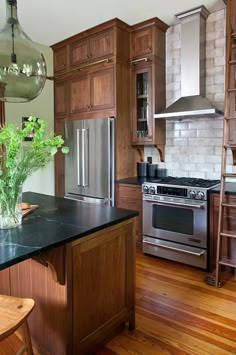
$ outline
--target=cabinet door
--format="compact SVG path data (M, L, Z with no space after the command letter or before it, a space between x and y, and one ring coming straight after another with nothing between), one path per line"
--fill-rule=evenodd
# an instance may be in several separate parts
M140 56L151 54L153 49L152 46L152 28L146 28L148 29L138 30L132 33L132 51L131 55L133 59L134 58Z
M89 110L90 104L90 87L89 76L87 75L81 75L83 76L78 76L73 79L70 80L69 84L70 88L69 93L70 91L70 97L69 112L70 116L81 112L85 112Z
M67 48L66 46L59 49L54 52L54 72L56 73L65 70L67 66Z
M90 59L89 48L89 41L87 40L82 40L72 43L70 46L70 66L77 66L82 63L88 61L89 57Z
M133 313L134 305L134 266L135 262L134 255L134 249L132 231L133 223L124 225L120 224L118 228L103 231L100 235L78 245L73 246L73 342L73 354L90 354L92 349L94 350L94 344L104 341L108 334L119 325Z
M147 67L137 67L133 69L132 74L132 111L133 133L133 144L152 143L153 141L153 108L152 71L152 65Z
M104 109L113 108L115 103L114 96L115 95L114 90L114 70L113 68L109 68L107 69L106 69L91 73L90 75L91 97L91 102L90 100L91 108L90 106L91 111L101 110Z
M117 184L116 187L116 207L138 211L139 215L136 219L136 239L137 243L141 244L142 240L142 191L141 186L136 186L121 184Z
M228 95L230 95L229 109L229 113L230 117L235 117L235 119L230 120L229 123L229 132L228 143L232 145L236 145L236 92L232 92ZM231 15L230 19L231 19L230 29L231 28L235 30L236 30L236 8L235 1L230 1L228 5L227 6L227 11L230 11ZM231 65L230 67L229 65L230 75L230 89L235 89L236 87L236 67L235 65ZM236 48L233 48L231 52L231 60L235 61L236 59Z
M54 94L55 98L54 103L55 118L65 117L67 114L67 81L56 81L55 83L54 90Z
M100 58L101 57L108 56L113 54L114 48L113 30L109 30L93 36L90 39L90 52L89 54L92 59Z

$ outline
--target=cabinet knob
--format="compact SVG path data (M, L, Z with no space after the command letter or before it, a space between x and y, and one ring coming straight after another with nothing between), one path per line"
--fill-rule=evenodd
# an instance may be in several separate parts
M89 58L93 57L92 56L91 52L89 55Z
M87 109L90 109L90 105L86 105Z
M90 58L90 55L88 54L85 56L88 58Z
M147 50L152 51L152 48L150 47L147 48L149 49Z

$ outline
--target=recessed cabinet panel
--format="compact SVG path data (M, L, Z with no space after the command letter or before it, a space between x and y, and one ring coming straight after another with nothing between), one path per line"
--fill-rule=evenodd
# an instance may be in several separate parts
M148 29L136 31L132 33L132 58L139 56L142 56L147 54L151 54L153 49L152 48L152 28L148 28Z
M112 54L113 54L114 49L113 36L113 32L114 31L110 30L94 36L90 38L90 54L92 58L97 58Z
M91 110L110 108L114 107L114 71L113 67L108 69L96 72L90 74L91 80Z
M90 101L90 87L88 74L84 76L80 76L70 81L70 114L72 114L86 111L89 109Z
M55 114L56 118L59 116L63 116L63 117L67 115L67 83L66 81L63 81L59 82L55 82Z
M73 43L70 47L70 64L71 66L75 66L89 59L89 44L88 40L82 40L84 41L80 41Z
M59 72L65 70L67 66L67 48L65 47L63 47L54 52L54 72Z

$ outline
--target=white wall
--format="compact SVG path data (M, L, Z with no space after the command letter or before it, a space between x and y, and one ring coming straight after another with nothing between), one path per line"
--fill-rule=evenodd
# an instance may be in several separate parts
M53 81L46 80L45 86L39 96L33 100L27 103L22 103L18 104L14 103L6 103L5 105L6 123L13 122L20 126L22 121L22 117L35 116L44 119L48 122L48 131L53 133L54 129L53 86ZM51 195L54 195L54 162L51 162L46 168L36 171L32 176L28 178L23 187L23 191L30 191L43 193ZM49 76L53 75L53 54L52 49L48 47L43 45L38 45L38 47L44 55L47 65L47 73ZM30 142L25 143L30 145Z

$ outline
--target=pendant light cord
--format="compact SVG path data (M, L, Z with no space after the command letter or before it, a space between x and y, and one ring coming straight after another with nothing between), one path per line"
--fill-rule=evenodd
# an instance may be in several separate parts
M11 24L12 36L12 46L11 61L13 63L17 63L17 60L15 52L15 49L14 36L15 38L14 33L14 23ZM13 19L13 6L11 3L10 7L11 5L11 16Z

